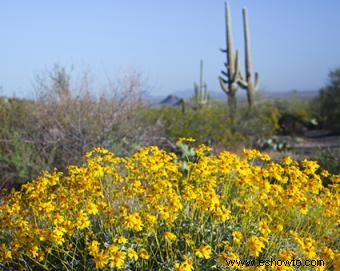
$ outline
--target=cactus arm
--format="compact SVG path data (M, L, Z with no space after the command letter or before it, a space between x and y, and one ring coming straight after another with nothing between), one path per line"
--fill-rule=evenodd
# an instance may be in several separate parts
M243 89L247 90L248 86L248 83L244 80L239 79L237 82L239 87L241 87Z
M208 92L207 85L205 82L204 85L203 90L204 88L203 96L203 100L205 104L208 100Z
M194 95L193 99L195 104L199 103L198 102L198 96L199 92L198 94L199 89L198 91L198 86L195 82L194 85Z
M260 81L258 72L255 72L255 83L254 84L255 90L258 90L259 89Z
M219 82L222 89L228 96L229 94L229 89L228 82L220 76L219 77Z
M238 86L242 88L243 89L247 89L248 87L248 83L243 77L240 71L239 72L237 76L237 82Z
M195 93L199 94L198 93L198 86L195 82L194 85L194 89Z
M228 74L224 71L222 69L221 73L226 77L228 77Z

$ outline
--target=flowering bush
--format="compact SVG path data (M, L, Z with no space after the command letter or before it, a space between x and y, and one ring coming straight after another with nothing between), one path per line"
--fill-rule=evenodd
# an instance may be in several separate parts
M0 268L7 270L174 270L179 271L202 270L227 270L226 260L267 258L284 259L323 259L328 265L324 267L316 267L320 270L331 268L339 270L339 252L336 246L339 218L339 175L331 175L326 171L320 170L316 162L310 161L297 162L287 157L279 163L273 162L267 155L255 150L244 150L243 158L225 151L216 156L208 156L209 148L201 144L195 150L197 160L187 162L187 171L178 170L182 165L175 155L153 147L144 148L127 158L120 158L104 149L97 148L86 154L86 162L82 167L69 166L67 175L57 172L46 172L40 177L24 185L20 191L11 193L0 205ZM328 187L321 186L325 177L331 181ZM294 270L280 266L272 270ZM254 270L255 267L243 267L242 270Z

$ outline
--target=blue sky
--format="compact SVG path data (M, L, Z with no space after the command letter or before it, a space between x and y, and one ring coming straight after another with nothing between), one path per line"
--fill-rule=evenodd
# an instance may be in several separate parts
M225 60L219 48L225 47L224 0L174 0L170 1L156 0L49 0L0 0L0 84L2 88L0 95L30 96L33 91L33 86L36 75L52 68L55 63L79 73L84 70L90 71L96 85L105 84L107 78L114 79L128 71L133 70L141 73L146 82L146 89L153 95L166 95L174 91L192 89L193 82L199 80L199 61L203 58L205 69L205 79L210 90L220 91L217 78ZM304 90L318 89L326 83L328 72L340 65L340 15L340 0L230 0L234 42L234 46L240 50L241 58L241 66L243 70L243 52L242 7L247 6L250 28L253 69L259 72L261 79L261 86L265 91Z

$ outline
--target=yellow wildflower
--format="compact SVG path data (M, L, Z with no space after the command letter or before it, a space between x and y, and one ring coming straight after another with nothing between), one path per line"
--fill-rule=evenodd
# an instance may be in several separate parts
M259 231L265 236L266 236L272 231L269 228L269 227L266 220L261 220L258 224Z
M82 210L81 210L76 214L75 218L76 220L76 224L77 228L81 230L82 229L89 227L91 223L88 217L84 211Z
M128 258L132 259L136 261L138 260L138 255L136 251L132 248L128 248L127 253Z
M276 224L272 226L272 231L276 233L279 233L283 231L283 225L281 224Z
M6 244L1 244L0 249L0 262L5 262L12 259L12 254L10 250L4 245Z
M144 260L148 260L149 259L149 255L147 251L145 250L147 249L141 248L138 252L140 258Z
M243 237L242 233L238 231L234 231L232 234L234 242L237 244L240 244L243 238Z
M141 231L142 229L143 224L141 218L137 212L134 212L129 215L125 216L124 221L124 226L129 229L131 229L137 231Z
M102 251L98 252L94 257L94 258L96 266L97 267L95 268L102 269L108 264L109 260L109 256L105 253Z
M190 271L194 270L193 263L192 259L188 257L187 257L180 263L176 263L175 266L175 271Z
M264 240L263 238L259 237L257 237L253 235L248 242L248 248L251 255L255 257L258 257L260 253L263 249L265 247Z
M197 249L195 251L195 255L200 258L202 258L209 259L211 256L212 250L210 246L208 245L202 245Z
M89 253L90 255L94 256L98 254L100 250L99 246L99 242L95 240L94 240L88 245Z
M89 204L88 202L87 211L89 214L93 214L94 215L98 213L98 209L96 204L92 202L90 202Z
M171 243L171 242L176 240L177 239L176 235L170 232L166 232L165 231L164 236L166 240L167 241Z
M184 142L195 142L196 140L191 137L181 137L176 141L176 145L178 145Z
M123 237L125 236L119 235L117 237L116 235L113 239L113 242L115 242L119 244L126 244L128 242L127 238Z
M113 252L110 257L111 262L110 263L110 267L113 268L120 268L124 266L125 261L126 253L118 250L114 252Z

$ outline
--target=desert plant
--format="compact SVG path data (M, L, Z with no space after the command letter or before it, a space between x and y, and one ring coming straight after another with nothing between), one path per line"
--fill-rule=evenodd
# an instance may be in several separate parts
M249 107L246 103L242 104L239 109L239 116L234 123L233 129L244 135L247 139L245 142L248 147L256 147L256 141L262 138L269 138L274 136L278 132L280 127L279 124L280 113L275 104L269 101L258 103L258 104L252 108L252 113L248 115L249 111Z
M249 109L251 109L254 103L255 95L256 90L259 88L259 77L258 73L255 73L255 80L253 83L253 78L251 61L250 52L250 36L248 28L248 23L247 10L244 8L242 12L243 16L244 37L245 53L245 78L243 79L242 75L239 68L238 52L234 53L233 48L232 36L231 29L231 21L229 9L229 3L228 1L225 2L226 32L226 49L220 50L227 55L227 61L225 65L227 69L227 72L222 71L222 73L227 79L227 80L220 76L219 81L222 89L228 96L228 103L230 107L230 110L233 116L236 109L236 95L238 87L239 86L247 91L247 96Z
M314 129L318 127L319 123L318 119L314 116L316 112L316 107L310 102L312 101L302 98L297 91L293 91L287 94L287 97L275 100L274 105L279 113L279 126L278 132L282 134L291 135L295 135L302 134L308 129Z
M152 127L146 127L139 119L138 111L142 110L144 105L141 99L141 79L139 75L134 73L129 74L119 82L109 85L110 92L95 97L86 72L79 82L75 82L71 72L59 66L55 66L47 75L40 76L36 82L36 99L32 101L20 99L0 99L0 160L0 185L10 181L21 183L37 176L42 169L55 168L61 170L65 169L68 163L81 164L83 153L95 146L103 146L121 155L127 155L141 146L149 143Z
M194 108L197 109L199 109L207 105L209 101L209 96L206 82L204 82L203 77L203 60L201 60L200 63L200 80L199 84L195 83L194 84L194 95L192 98L194 104Z
M261 138L256 141L256 145L258 149L263 150L268 150L282 152L289 150L291 147L288 142L277 137L273 137L269 138Z
M324 170L319 172L319 165L314 161L297 162L288 156L279 162L272 161L268 155L255 150L244 149L242 156L225 151L217 155L205 155L209 150L208 146L201 145L193 150L197 158L194 162L188 161L186 174L180 171L181 164L176 162L176 155L152 146L141 149L129 157L118 157L104 148L96 148L85 155L85 161L82 166L71 165L65 173L54 171L42 173L38 178L24 185L20 191L14 192L3 198L0 207L0 270L139 270L192 271L244 269L248 270L267 259L275 259L272 270L280 270L294 259L314 266L303 266L303 270L339 270L338 229L339 175L332 175ZM324 188L321 182L327 176L331 184Z
M255 97L255 92L258 90L259 86L259 77L258 73L255 72L255 80L253 83L253 78L251 61L250 52L250 37L248 27L248 21L247 12L246 8L243 8L242 14L243 14L244 35L245 49L245 79L241 79L237 81L240 87L246 89L247 93L248 105L250 109L251 109L254 103Z
M188 137L195 138L199 144L204 143L211 145L219 145L225 147L227 146L231 148L238 146L244 143L247 137L246 135L232 128L232 124L228 110L225 107L223 103L211 103L209 107L202 108L201 110L189 110L183 115L180 108L145 108L144 115L146 126L158 125L163 128L161 133L163 138L167 138L174 142L180 137Z
M340 132L340 77L340 68L333 70L329 74L329 82L325 87L320 90L319 96L315 102L319 109L318 112L318 116L321 120L325 127L331 129L335 131Z
M236 95L238 87L238 83L237 83L240 78L241 73L240 72L239 67L238 52L234 53L233 44L231 28L231 18L229 8L229 1L227 0L225 3L225 14L226 36L226 49L221 49L222 53L226 53L226 59L225 66L228 71L221 71L222 75L226 77L226 79L221 76L219 78L220 85L222 89L228 97L228 103L230 111L230 115L234 116L236 109L237 100L236 99Z
M50 167L43 157L40 156L39 151L36 147L33 141L24 140L20 134L16 131L15 131L8 135L8 139L1 139L0 144L3 145L0 151L0 171L1 175L0 182L0 190L3 188L14 188L19 187L23 183L30 179L39 175L42 170L50 169Z
M136 111L142 108L142 104L140 96L140 77L136 74L132 74L126 78L118 85L110 86L111 90L111 94L103 95L98 98L94 97L90 88L86 77L82 79L78 88L75 82L70 81L70 76L64 70L59 68L52 71L47 80L40 82L39 90L43 95L38 96L39 105L36 111L37 129L47 129L45 137L59 146L59 150L63 152L64 162L68 160L73 163L79 164L79 158L85 152L95 146L103 146L117 143L109 139L126 137L128 141L136 136L137 129L135 121ZM47 118L42 118L43 115L50 116Z

